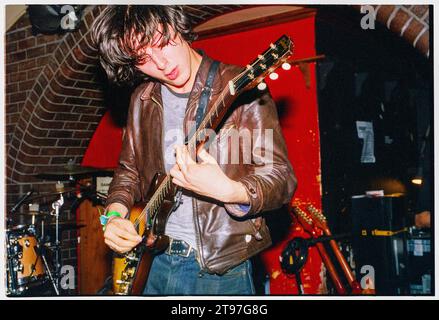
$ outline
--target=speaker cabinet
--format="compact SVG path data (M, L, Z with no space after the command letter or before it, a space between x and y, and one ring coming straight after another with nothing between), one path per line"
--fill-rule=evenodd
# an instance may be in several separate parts
M393 196L383 196L379 197L357 196L352 198L352 231L353 249L355 261L357 278L360 279L363 277L365 270L373 270L373 274L369 274L375 287L375 291L377 295L394 295L409 294L409 289L407 275L407 238L406 217L407 213L405 197L400 195Z

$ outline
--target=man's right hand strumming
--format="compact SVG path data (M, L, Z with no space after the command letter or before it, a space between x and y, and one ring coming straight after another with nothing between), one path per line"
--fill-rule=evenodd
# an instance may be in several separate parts
M137 233L132 222L128 220L123 218L127 214L128 210L123 206L115 203L109 206L108 211L116 210L116 211L121 213L122 217L110 217L106 225L104 234L105 242L112 250L118 253L125 253L130 251L142 241L142 237Z

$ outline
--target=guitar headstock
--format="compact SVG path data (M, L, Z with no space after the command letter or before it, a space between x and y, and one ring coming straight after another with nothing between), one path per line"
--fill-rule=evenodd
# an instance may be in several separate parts
M326 218L321 211L316 208L311 204L308 204L306 207L309 213L311 218L316 226L322 230L326 230L328 228L327 225L327 220Z
M294 42L287 36L283 34L275 43L271 43L268 49L261 54L250 64L246 66L246 70L229 82L229 89L231 94L233 95L237 92L250 89L259 84L266 76L274 71L292 55L294 50Z
M314 235L316 230L314 225L313 220L309 215L309 214L304 211L298 206L293 206L293 210L299 223L300 223L304 230L313 235Z

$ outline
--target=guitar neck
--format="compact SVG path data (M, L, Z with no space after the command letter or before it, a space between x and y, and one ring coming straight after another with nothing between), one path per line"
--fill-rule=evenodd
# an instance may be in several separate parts
M188 145L198 147L199 144L205 140L206 129L211 129L216 132L220 124L233 102L236 96L231 95L228 86L222 90L222 91L212 107L207 113L192 137L188 140Z

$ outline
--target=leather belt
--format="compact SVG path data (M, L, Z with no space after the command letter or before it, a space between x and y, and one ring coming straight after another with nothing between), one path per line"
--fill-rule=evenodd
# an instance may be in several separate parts
M190 245L186 242L182 240L179 240L170 238L170 243L168 247L165 252L170 255L180 255L178 256L188 257L192 251L196 250Z

